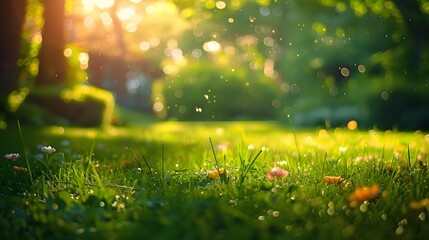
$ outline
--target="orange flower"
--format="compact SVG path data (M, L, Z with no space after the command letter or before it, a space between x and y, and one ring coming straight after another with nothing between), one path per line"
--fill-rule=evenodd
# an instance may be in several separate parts
M349 199L351 207L355 207L360 203L370 200L380 195L380 188L378 184L373 184L372 186L368 187L357 188L349 197Z
M418 201L414 201L410 202L410 203L409 207L414 210L419 210L427 207L428 205L429 207L429 198L425 198Z
M339 176L325 176L324 175L323 180L325 183L326 184L340 184L345 187L349 185L349 183L343 178Z
M226 174L227 179L229 175L229 171L224 169L225 168L221 168L218 170L212 170L207 172L207 177L212 180L219 179L221 174Z
M27 172L27 168L23 167L13 166L12 171L16 173L17 172Z
M269 180L274 180L275 178L279 178L281 179L289 175L289 172L287 170L277 167L273 167L271 170L267 171L267 176Z

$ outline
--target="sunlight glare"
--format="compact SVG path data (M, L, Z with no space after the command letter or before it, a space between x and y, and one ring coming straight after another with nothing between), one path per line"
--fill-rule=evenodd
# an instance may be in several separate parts
M82 0L82 4L84 8L84 12L87 13L93 11L95 6L99 8L100 9L105 9L109 8L113 6L115 2L114 0Z
M160 39L158 38L153 38L149 39L149 42L152 47L157 47L160 43Z
M111 18L109 13L108 12L104 12L100 14L100 17L103 23L103 24L107 26L112 24L112 18Z
M155 11L155 7L151 5L147 7L146 8L145 10L147 14L153 14Z
M119 20L123 21L128 20L134 17L136 13L134 8L129 7L127 8L123 8L117 11L116 14Z
M125 28L128 32L132 33L137 31L137 24L133 23L128 23Z
M82 53L79 53L78 57L80 64L80 68L84 70L88 68L89 58L89 54L84 52L80 52Z
M213 41L214 40L204 43L203 48L206 52L217 52L221 49L221 45L217 41Z
M218 9L224 9L226 7L226 3L223 1L217 1L215 4Z
M65 57L70 57L72 54L72 49L68 48L66 48L63 53Z
M106 9L112 7L114 5L115 1L113 0L97 0L95 4L98 8L102 9Z
M150 45L147 41L142 41L141 43L140 41L139 48L140 50L145 51L149 50L151 46Z
M155 102L153 105L153 110L156 112L161 112L164 108L164 104L161 102Z
M83 22L85 27L88 28L92 27L94 24L94 18L91 16L87 16L84 18L84 22Z

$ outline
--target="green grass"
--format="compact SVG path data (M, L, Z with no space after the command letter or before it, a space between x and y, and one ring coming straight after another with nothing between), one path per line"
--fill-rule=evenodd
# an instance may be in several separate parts
M17 125L13 124L1 132L1 154L20 153L22 157L14 163L3 158L0 162L0 239L244 239L422 239L429 235L428 213L429 207L425 201L416 207L409 207L412 203L429 197L428 185L429 175L427 168L429 136L421 132L412 133L371 131L351 131L344 129L294 131L274 122L212 122L208 123L145 122L132 124L125 128L113 128L103 132L93 129L53 127L37 129L22 125L21 134ZM358 187L380 185L380 195L351 207L349 197ZM276 165L290 172L282 179L269 180L266 172ZM342 176L349 184L346 188L341 184L326 185L323 181L323 176ZM221 167L226 170L218 179L208 179L207 171L220 171ZM43 154L39 147L51 145L57 151L52 154ZM13 165L29 168L27 172L11 172Z

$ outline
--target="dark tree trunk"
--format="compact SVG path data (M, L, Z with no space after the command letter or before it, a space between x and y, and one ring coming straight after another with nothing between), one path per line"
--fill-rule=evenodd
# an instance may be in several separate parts
M39 55L39 61L40 61L38 78L35 84L39 86L54 85L65 82L66 74L66 60L63 53L65 46L65 31L64 27L65 11L65 0L42 0L44 7L44 17L45 21L42 33L42 46Z
M17 87L18 72L17 61L19 57L21 32L25 16L27 1L25 0L0 0L0 31L1 35L0 40L0 64L1 102L0 111L4 111L6 107L6 97Z

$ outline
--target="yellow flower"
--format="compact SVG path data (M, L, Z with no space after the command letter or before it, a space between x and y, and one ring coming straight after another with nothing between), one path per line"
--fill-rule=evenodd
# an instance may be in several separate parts
M221 168L218 170L212 170L207 172L207 177L212 180L218 179L220 178L220 174L223 175L221 174L226 174L227 179L229 176L229 171L224 169L225 168Z
M428 205L429 207L429 198L424 198L419 201L414 201L410 202L410 203L409 207L414 210L419 210L427 207Z

